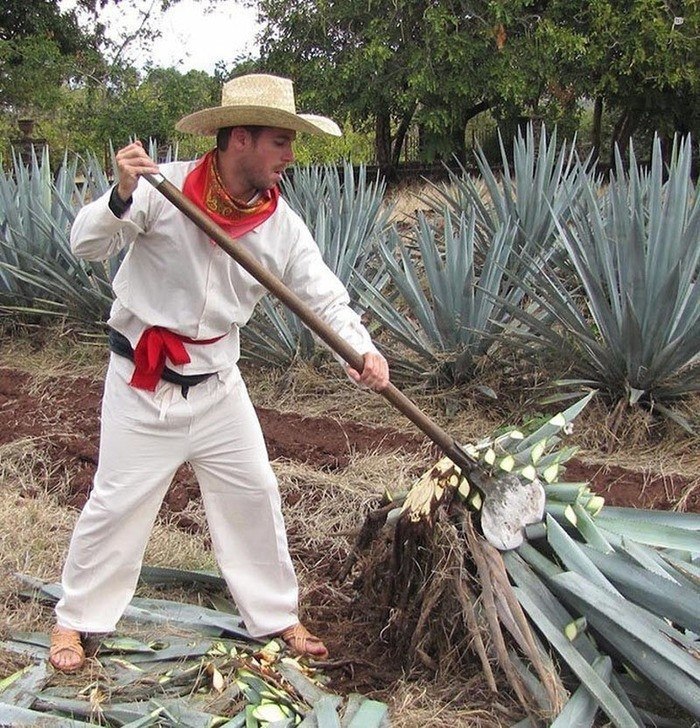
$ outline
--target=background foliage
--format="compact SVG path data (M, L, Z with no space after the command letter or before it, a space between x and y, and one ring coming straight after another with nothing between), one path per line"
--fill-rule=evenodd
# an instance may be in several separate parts
M466 170L431 189L424 214L390 229L385 183L346 163L342 177L336 166L298 168L285 185L284 195L307 223L327 263L348 289L353 306L365 311L375 336L388 353L397 379L403 371L428 383L452 386L478 383L483 371L497 372L505 361L517 361L518 377L530 366L539 381L566 387L563 397L591 387L600 391L622 416L626 407L637 405L672 416L690 431L697 427L697 413L684 416L675 408L697 393L700 340L700 194L691 174L692 138L676 139L670 164L664 165L660 138L656 138L651 167L640 170L633 152L627 164L619 154L615 173L605 182L571 151L570 146L531 128L514 140L509 156L503 143L501 183L483 155L478 154L480 178L472 178ZM69 228L80 206L109 187L108 175L96 157L64 159L54 179L46 152L26 166L16 157L12 169L0 174L0 314L59 317L87 328L101 327L110 298L110 283L119 260L95 263L75 260L68 242ZM278 366L317 356L314 340L296 318L272 300L264 300L245 332L245 356L260 363Z
M190 156L206 149L210 140L181 137L172 129L178 117L218 101L222 80L243 72L266 71L291 75L296 81L300 108L326 114L343 121L349 136L328 146L302 140L300 162L372 161L389 170L405 158L469 160L472 122L485 117L502 128L507 139L524 120L555 122L566 135L581 127L578 145L613 165L615 144L625 156L628 138L635 137L642 158L655 131L667 151L674 132L697 135L700 113L700 7L693 1L616 0L535 2L518 0L432 3L425 0L369 0L365 3L310 1L303 4L261 0L257 5L261 26L259 58L243 58L231 68L220 66L214 74L153 68L145 61L149 42L159 33L159 12L178 0L143 5L138 26L108 29L101 23L100 6L119 4L120 0L78 0L72 10L57 0L29 3L8 0L0 10L0 137L8 160L10 141L22 138L16 125L22 117L36 120L35 137L48 140L54 165L59 163L64 149L104 156L110 141L117 144L134 134L164 145L181 143L180 156ZM486 151L490 146L482 136L479 140Z

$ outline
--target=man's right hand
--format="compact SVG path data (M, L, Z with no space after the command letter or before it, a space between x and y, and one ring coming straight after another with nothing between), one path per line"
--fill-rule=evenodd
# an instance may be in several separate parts
M157 174L159 170L157 165L146 153L141 142L137 140L119 150L116 155L116 161L119 181L117 187L117 193L124 203L129 200L137 186L139 176L143 174Z

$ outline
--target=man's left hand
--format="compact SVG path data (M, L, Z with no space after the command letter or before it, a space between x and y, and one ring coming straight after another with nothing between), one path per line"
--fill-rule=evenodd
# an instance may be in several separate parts
M381 354L373 352L369 352L363 355L364 362L361 374L351 367L347 367L347 372L353 380L378 392L384 389L389 384L389 369L387 361Z

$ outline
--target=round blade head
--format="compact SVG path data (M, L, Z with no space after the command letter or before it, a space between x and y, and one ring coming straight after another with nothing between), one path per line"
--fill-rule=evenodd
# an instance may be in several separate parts
M502 551L514 549L521 545L524 539L524 529L527 525L541 521L544 515L545 497L544 488L539 480L529 481L520 478L514 474L508 474L480 483L485 498L481 510L481 525L484 536L493 546Z

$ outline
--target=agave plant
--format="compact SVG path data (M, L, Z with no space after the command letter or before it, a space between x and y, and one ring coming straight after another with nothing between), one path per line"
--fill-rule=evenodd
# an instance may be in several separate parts
M503 171L499 178L479 148L476 155L483 185L477 184L463 167L460 174L450 172L447 184L435 185L423 199L433 214L442 218L442 231L420 214L414 234L419 257L413 257L394 230L379 251L392 278L393 289L383 294L366 283L362 299L393 336L419 356L425 374L436 369L450 381L468 381L473 375L475 358L485 353L503 330L512 327L511 309L519 309L525 300L524 286L534 273L523 262L524 258L543 265L558 251L556 219L566 222L584 187L588 166L579 162L573 149L564 144L557 150L556 130L549 141L544 126L536 143L533 126L529 124L525 136L519 133L513 144L512 168L501 138ZM397 291L403 307L397 306Z
M11 172L0 174L0 302L7 311L38 316L55 316L80 322L83 326L92 327L103 322L113 299L111 283L124 255L119 254L106 261L86 261L75 258L70 249L69 231L77 213L84 204L106 192L112 183L106 171L93 154L83 159L65 156L54 177L50 168L48 152L45 148L40 159L33 153L31 162L27 165L15 156ZM177 149L168 148L161 157L161 161L171 161L177 158ZM159 158L155 143L150 141L149 152L153 158ZM112 148L112 167L116 168Z
M19 633L0 643L2 651L21 653L32 663L0 681L0 716L13 725L60 726L64 728L92 725L146 727L153 726L184 726L210 728L229 726L256 728L273 725L285 728L303 724L329 728L343 724L374 728L387 725L388 705L356 694L346 700L322 686L316 669L312 670L286 653L278 640L262 643L249 636L233 603L219 595L211 597L217 608L160 599L134 598L127 609L127 617L138 624L175 624L182 635L164 634L162 639L147 642L118 634L96 640L96 659L100 664L99 684L87 676L88 685L49 686L52 673L47 668L49 635L40 633ZM227 588L222 578L211 573L144 567L141 581L153 584L176 584L182 587L203 586L222 591ZM54 603L60 596L62 586L19 575L37 599Z
M560 383L568 387L594 386L624 406L638 402L672 416L688 428L693 424L677 416L669 405L700 388L700 196L691 176L692 145L689 137L675 144L671 165L665 170L659 138L654 141L650 170L640 170L632 148L627 170L618 153L615 173L604 193L591 179L586 187L582 206L574 212L568 225L557 220L559 233L578 279L575 285L554 266L543 271L535 286L525 283L529 296L548 314L545 320L506 303L513 315L529 327L526 346L542 344L572 368L574 376ZM538 264L526 262L527 269L534 273ZM553 317L559 326L550 325Z
M32 288L22 280L12 275L11 269L20 263L23 247L27 253L41 252L41 246L35 241L34 222L29 213L31 205L50 207L52 178L49 164L48 151L44 149L40 160L33 149L30 164L26 165L14 154L12 170L8 172L3 171L0 180L0 227L3 245L0 249L0 260L4 264L0 268L0 282L4 299L11 302L13 296L20 297L31 300ZM29 233L20 238L21 233L25 230Z
M361 582L371 597L386 606L397 650L434 668L454 669L467 658L466 649L476 653L490 689L497 690L492 664L498 664L528 716L519 726L592 726L601 710L615 726L689 725L690 716L700 716L700 614L700 517L694 514L606 507L603 498L593 493L587 483L567 483L565 463L576 450L559 445L574 419L590 398L590 394L527 435L514 428L465 447L476 467L467 474L445 458L419 478L406 494L387 494L379 509L369 515L353 558L365 550ZM527 527L517 548L504 550L494 547L484 526L480 484L487 477L515 488L534 477L545 483L546 500L543 520ZM371 542L375 553L365 554Z
M454 382L467 381L473 377L475 360L485 354L511 320L510 307L520 307L525 294L519 280L504 274L511 259L516 235L514 227L506 224L498 228L490 244L481 257L478 253L477 215L474 208L455 223L450 211L444 210L442 223L439 227L420 214L415 231L416 256L393 228L378 249L392 284L385 292L365 280L361 300L392 336L415 353L419 360L417 367L426 376L438 372L439 378ZM407 360L403 365L412 368Z
M65 157L54 180L49 163L48 154L45 149L40 160L34 155L28 167L15 157L12 171L0 176L0 292L4 309L16 312L73 318L89 325L102 321L112 299L110 282L118 264L117 260L104 264L77 260L70 250L69 230L77 212L86 200L106 190L109 184L101 167L94 157L89 157L81 169L78 159ZM84 182L76 182L81 176Z
M512 164L499 131L499 141L502 163L502 172L492 169L480 147L476 148L475 157L480 174L479 185L460 163L460 174L450 171L447 183L433 186L423 200L434 210L440 212L446 206L456 220L473 210L476 216L479 241L483 249L487 248L500 229L507 225L513 227L512 257L508 262L514 277L527 277L527 271L519 269L520 264L518 256L525 255L538 259L548 259L558 248L556 220L565 225L589 177L589 162L581 163L576 154L574 142L568 148L565 141L558 150L556 128L549 140L544 125L536 139L534 125L529 123L524 134L519 130L513 141Z
M360 166L356 179L351 165L345 162L342 177L337 167L311 167L295 169L292 179L283 180L282 191L290 205L305 221L313 235L329 268L334 272L349 291L353 305L357 306L359 295L356 291L361 278L368 278L380 291L387 279L375 253L378 238L387 226L391 209L384 204L385 183L379 179L368 183L365 166ZM296 358L307 360L313 357L316 350L314 338L295 315L276 302L266 297L260 303L253 318L241 333L247 344L244 356L264 364L286 365Z

